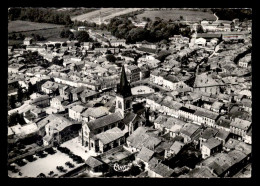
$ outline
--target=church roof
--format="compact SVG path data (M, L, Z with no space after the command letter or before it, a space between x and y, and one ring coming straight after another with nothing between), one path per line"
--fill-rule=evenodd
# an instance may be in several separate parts
M124 66L122 66L122 70L120 79L120 83L118 87L117 88L117 94L118 94L124 97L132 96L130 84L127 80L127 76L126 75Z

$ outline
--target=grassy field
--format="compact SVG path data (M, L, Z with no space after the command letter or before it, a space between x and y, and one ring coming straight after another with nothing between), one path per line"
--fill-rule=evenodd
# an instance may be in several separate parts
M31 34L37 34L44 37L48 40L51 40L55 38L59 38L59 35L61 31L64 27L63 25L59 25L44 23L38 23L26 21L13 21L8 23L8 34L11 35L15 32L17 36L19 32L20 33L21 33L27 37L27 36L31 36ZM16 40L9 40L9 43L10 45L19 43L22 41Z
M183 17L185 21L187 17L187 21L198 21L203 19L212 20L216 20L216 17L212 14L214 13L198 11L190 10L179 10L175 9L177 10L158 10L152 11L148 10L144 11L144 13L137 15L137 17L140 21L144 17L148 17L152 20L154 21L155 19L155 17L159 17L162 19L168 20L170 19L174 21L180 19L180 16L184 16Z
M17 32L33 31L37 30L48 29L60 28L64 26L60 25L44 23L40 23L25 21L18 20L16 21L12 21L8 23L8 33Z

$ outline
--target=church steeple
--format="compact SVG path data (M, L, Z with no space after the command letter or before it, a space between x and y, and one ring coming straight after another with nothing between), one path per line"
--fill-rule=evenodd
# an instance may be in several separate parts
M130 84L127 80L127 76L126 75L124 66L122 66L122 68L120 82L119 86L117 88L117 94L122 95L120 96L127 97L132 96Z

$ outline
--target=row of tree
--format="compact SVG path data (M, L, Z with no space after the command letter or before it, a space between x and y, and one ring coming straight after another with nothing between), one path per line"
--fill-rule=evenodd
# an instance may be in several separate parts
M72 22L70 16L67 14L63 14L65 13L58 12L52 9L44 8L10 8L8 12L8 18L10 21L17 20L23 20L35 22L44 23L50 23L57 24L68 25L72 24Z

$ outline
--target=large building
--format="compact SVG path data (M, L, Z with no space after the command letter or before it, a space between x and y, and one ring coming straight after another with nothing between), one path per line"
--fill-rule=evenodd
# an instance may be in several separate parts
M115 106L115 113L110 114L99 118L95 120L92 120L87 122L83 121L82 128L79 134L79 139L82 143L83 146L88 147L88 150L91 150L97 153L102 153L123 144L125 141L125 137L126 137L132 134L134 130L141 126L145 123L145 119L142 114L138 113L134 113L132 108L132 104L133 96L132 98L131 88L126 76L125 70L123 65L121 76L120 83L117 88L117 92L115 100L116 105ZM109 137L111 132L117 132L117 137L113 138Z

